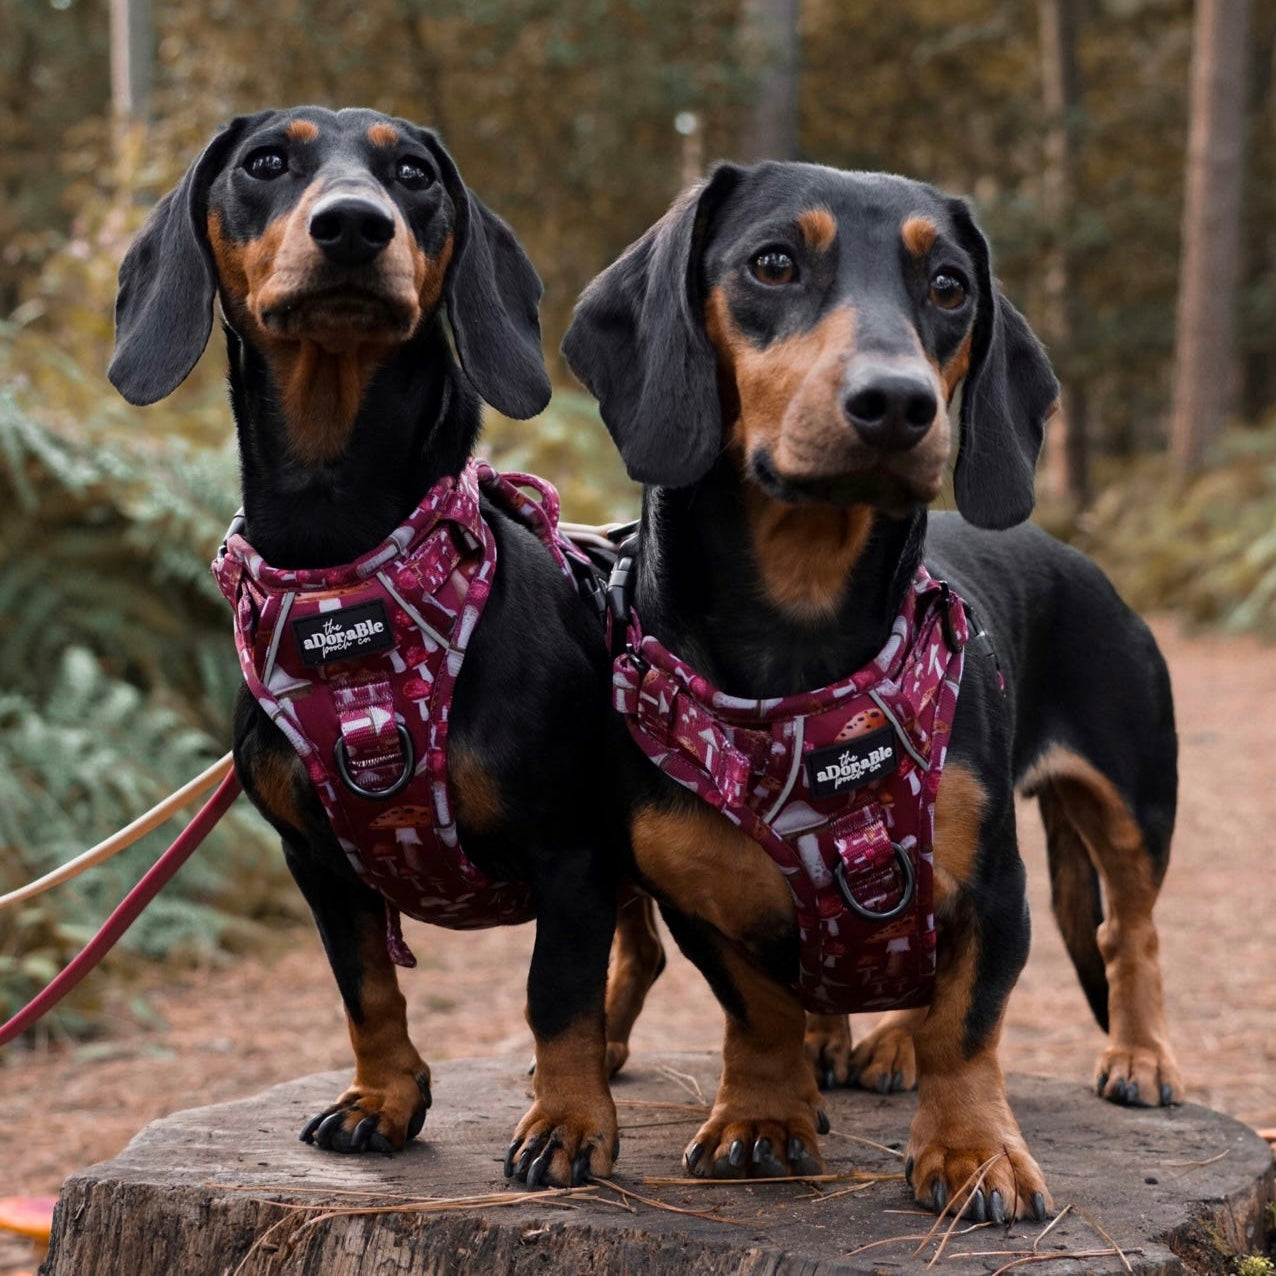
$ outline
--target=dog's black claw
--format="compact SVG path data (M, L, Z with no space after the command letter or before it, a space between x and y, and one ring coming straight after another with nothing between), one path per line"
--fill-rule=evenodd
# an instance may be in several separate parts
M948 1192L943 1180L937 1177L932 1180L931 1200L932 1207L936 1212L940 1212L946 1207L948 1200Z
M753 1150L753 1161L755 1168L761 1177L784 1177L787 1172L785 1166L774 1156L772 1140L765 1138L761 1138L756 1141Z
M423 1127L426 1117L426 1109L421 1109L413 1114L408 1123L406 1134L406 1138L410 1140L416 1137L420 1132Z
M350 1149L355 1152L361 1152L366 1148L372 1135L376 1131L377 1123L377 1118L369 1115L359 1122L351 1136Z
M689 1171L694 1171L703 1154L704 1148L701 1143L697 1142L688 1147L684 1155L684 1163Z
M422 1073L415 1078L416 1084L423 1101L426 1111L432 1106L432 1094L430 1081L430 1077L428 1073Z
M1043 1192L1038 1192L1034 1194L1032 1202L1035 1221L1044 1222L1049 1216Z
M503 1166L504 1177L508 1179L514 1176L514 1159L522 1144L522 1139L516 1137L508 1147Z
M965 1213L971 1220L977 1223L984 1223L988 1221L987 1205L985 1195L981 1187L973 1193L968 1203Z
M321 1148L335 1148L334 1136L342 1129L345 1113L339 1109L325 1117L318 1127L315 1133L315 1141Z
M891 1089L895 1091L902 1091L904 1088L904 1073L898 1070L893 1073L891 1080Z
M525 1146L516 1164L514 1177L520 1181L526 1182L531 1165L540 1153L547 1137L543 1135Z
M1130 1080L1126 1083L1125 1098L1125 1102L1129 1105L1137 1105L1141 1103L1140 1090L1139 1084L1137 1080Z
M1106 1088L1109 1073L1104 1072L1099 1074L1096 1081L1096 1091L1099 1096L1102 1097Z
M547 1177L554 1155L562 1146L558 1139L550 1139L542 1153L531 1162L527 1177L527 1186L531 1189L535 1189L541 1186L543 1180L547 1187L553 1182Z
M743 1165L745 1153L745 1146L742 1140L736 1139L730 1146L727 1159L728 1164L734 1169L738 1169Z
M911 1188L913 1179L913 1172L915 1163L914 1158L910 1156L906 1160L904 1166L904 1174L907 1185Z
M530 1077L535 1074L537 1064L534 1056L527 1067L526 1075Z
M876 1088L879 1093L885 1094L890 1092L892 1079L889 1074L883 1073L879 1078L876 1084Z
M836 1084L836 1076L835 1071L832 1067L828 1067L824 1070L821 1088L825 1090L830 1090L834 1088Z
M571 1187L581 1186L590 1180L591 1149L587 1146L578 1153L572 1164L571 1175Z
M861 1070L859 1066L852 1066L849 1071L846 1083L847 1086L854 1086L858 1082Z
M825 1135L829 1133L831 1126L827 1112L820 1110L817 1113L817 1132L821 1135Z
M325 1112L314 1117L308 1122L299 1135L299 1140L308 1144L314 1144L316 1131L329 1114Z
M1167 1083L1163 1083L1160 1088L1160 1101L1162 1106L1170 1106L1174 1103L1173 1094L1173 1089L1171 1085Z
M368 1142L368 1149L375 1152L390 1155L394 1153L395 1149L388 1139L378 1131L372 1134Z
M791 1173L795 1175L808 1175L820 1173L822 1168L818 1160L806 1147L803 1141L796 1137L791 1137L786 1149L791 1167Z
M1003 1225L1006 1221L1003 1198L1000 1191L993 1190L989 1199L989 1216L994 1224Z

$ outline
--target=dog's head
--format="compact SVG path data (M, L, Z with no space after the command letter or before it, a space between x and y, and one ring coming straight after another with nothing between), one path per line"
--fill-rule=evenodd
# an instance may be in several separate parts
M543 408L551 393L541 351L538 312L541 282L510 228L467 190L451 157L432 131L369 110L304 107L235 118L213 138L176 188L161 200L123 259L116 310L116 350L108 376L128 401L144 405L165 397L187 376L208 342L214 294L219 294L225 319L242 341L263 355L275 381L286 418L300 416L307 389L330 370L352 421L367 378L445 304L463 369L481 397L508 416L529 417ZM342 439L307 437L299 420L294 445L318 459Z
M1040 344L992 279L988 247L964 202L915 181L883 174L850 173L811 165L767 162L748 169L721 164L585 290L562 348L571 368L590 389L634 479L677 488L698 481L726 448L748 481L779 502L869 506L901 516L937 497L954 442L949 412L959 401L960 441L955 477L957 504L967 520L984 527L1008 527L1027 518L1033 506L1034 466L1059 389Z

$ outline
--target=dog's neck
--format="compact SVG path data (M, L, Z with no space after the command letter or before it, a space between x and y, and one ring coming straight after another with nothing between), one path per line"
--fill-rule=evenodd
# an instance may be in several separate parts
M644 628L726 693L766 699L824 686L860 670L885 644L922 553L926 517L923 510L901 520L878 514L860 520L848 514L846 535L854 535L856 523L866 530L826 609L796 607L777 600L757 545L758 514L733 462L724 454L707 477L686 489L649 489L644 501L635 603ZM838 549L827 512L811 507L812 556ZM785 529L788 536L800 536L804 507L785 507L794 525Z
M227 326L231 400L238 431L247 540L273 566L285 568L333 566L348 562L376 546L405 519L435 482L462 469L478 438L481 410L479 400L455 362L441 321L435 318L388 358L370 379L344 448L334 460L318 463L300 460L291 444L281 405L283 398L261 353Z

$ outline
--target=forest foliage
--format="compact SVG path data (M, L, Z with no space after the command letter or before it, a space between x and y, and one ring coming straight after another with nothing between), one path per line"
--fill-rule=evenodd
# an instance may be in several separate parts
M121 403L105 381L116 267L130 236L220 123L237 112L300 102L369 106L437 127L471 186L514 225L547 284L542 322L557 386L553 405L536 423L489 421L487 444L497 463L543 472L562 488L566 517L588 522L633 513L635 498L592 407L553 353L585 282L664 210L680 184L690 153L673 120L692 112L704 160L735 154L759 70L734 0L280 0L269 12L234 0L152 6L156 54L151 122L126 128L110 120L107 0L0 0L0 490L0 891L31 878L124 823L228 748L227 716L236 675L225 607L206 569L238 498L219 336L188 383L163 405L139 411ZM1059 232L1073 251L1084 325L1054 362L1085 389L1105 487L1071 532L1110 566L1138 605L1182 607L1199 618L1263 629L1276 619L1276 450L1270 425L1276 394L1276 103L1271 82L1276 6L1254 6L1236 397L1243 417L1210 472L1188 481L1170 475L1161 452L1170 387L1192 15L1190 0L1087 0L1081 7L1080 189L1062 232L1043 214L1041 89L1036 7L1017 0L808 0L801 6L798 145L802 158L843 167L898 170L971 197L994 246L1000 282L1031 319L1044 303L1043 262ZM247 941L254 921L297 906L264 828L241 804L126 941L134 954L190 953ZM0 922L0 1014L50 975L157 852L155 835L125 858Z

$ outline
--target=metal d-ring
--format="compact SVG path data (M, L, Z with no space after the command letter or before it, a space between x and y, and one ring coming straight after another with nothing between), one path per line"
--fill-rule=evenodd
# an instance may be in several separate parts
M833 877L843 898L850 909L865 920L874 923L883 923L901 916L912 903L916 887L916 874L907 852L899 844L890 843L904 880L902 894L898 903L885 911L877 912L863 907L853 896L846 881L844 864L840 859L833 871Z
M413 775L414 757L411 736L403 724L395 723L404 760L402 772L390 785L375 790L359 784L350 773L344 737L339 736L334 747L334 757L339 775L346 786L359 796L369 799L385 799L397 794L407 785Z

